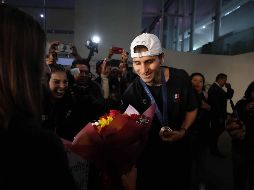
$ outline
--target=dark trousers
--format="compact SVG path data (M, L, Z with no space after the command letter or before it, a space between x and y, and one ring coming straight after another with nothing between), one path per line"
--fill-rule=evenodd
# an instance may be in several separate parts
M252 150L245 147L239 146L237 146L233 144L232 147L233 168L233 178L234 190L254 190L254 151L252 148Z
M138 174L137 185L137 190L147 190L151 189L162 190L187 190L190 188L191 174L191 163L190 154L189 150L188 145L182 142L177 143L172 143L171 146L168 142L162 152L161 147L153 147L151 152L150 150L148 154L143 155L143 159L139 163L137 169Z
M209 149L209 144L208 138L209 138L207 133L193 132L191 133L190 134L190 142L192 165L192 184L195 188L196 185L197 187L199 183L205 183L207 179L206 178L207 175L206 170L207 161Z
M218 140L220 136L224 131L225 129L225 120L219 119L215 118L217 119L212 119L211 122L210 139L210 149L212 153L214 153L218 152Z

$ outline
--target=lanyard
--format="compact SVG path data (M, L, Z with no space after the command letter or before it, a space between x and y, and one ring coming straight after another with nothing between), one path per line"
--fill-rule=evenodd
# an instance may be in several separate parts
M168 108L167 110L168 104L168 93L166 84L165 77L163 73L164 72L161 72L162 88L163 107L163 114L161 114L161 112L158 107L155 100L147 86L144 81L140 78L140 81L146 93L149 97L151 101L151 103L155 103L156 107L156 115L160 122L162 126L167 126L168 124Z

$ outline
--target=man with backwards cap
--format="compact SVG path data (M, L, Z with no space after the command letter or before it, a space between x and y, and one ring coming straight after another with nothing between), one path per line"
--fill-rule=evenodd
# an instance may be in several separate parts
M195 119L197 111L197 103L188 74L183 70L161 65L164 63L164 56L160 41L157 36L147 33L143 33L135 38L131 44L131 56L133 59L133 67L134 71L138 76L125 92L122 97L122 102L123 110L130 104L142 113L154 102L157 106L156 113L151 126L148 140L145 148L137 164L137 189L176 190L187 190L189 187L191 161L189 157L188 141L186 137L189 128Z

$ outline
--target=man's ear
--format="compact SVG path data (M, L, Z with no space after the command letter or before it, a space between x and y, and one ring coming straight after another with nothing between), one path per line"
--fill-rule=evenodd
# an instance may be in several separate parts
M160 62L162 66L163 64L165 59L163 58L165 57L164 54L165 53L161 53L159 56Z

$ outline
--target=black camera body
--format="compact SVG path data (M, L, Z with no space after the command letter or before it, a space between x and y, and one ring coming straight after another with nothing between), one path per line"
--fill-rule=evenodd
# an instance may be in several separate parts
M90 50L94 52L98 53L98 43L92 42L92 40L88 40L86 44L86 47Z

